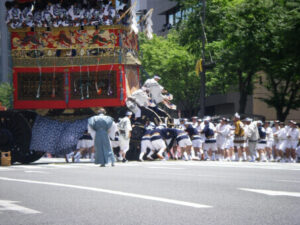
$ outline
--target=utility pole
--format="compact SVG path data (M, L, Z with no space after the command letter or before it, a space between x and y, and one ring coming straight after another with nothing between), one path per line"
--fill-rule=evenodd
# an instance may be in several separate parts
M206 76L205 57L205 41L206 43L205 36L205 30L203 26L202 29L202 38L201 36L202 42L202 65L201 80L201 84L200 103L200 111L201 117L204 117L205 115L205 104L206 86ZM201 25L204 26L205 22L205 16L206 4L206 0L199 0L200 4L202 1L202 14L201 16L202 20Z

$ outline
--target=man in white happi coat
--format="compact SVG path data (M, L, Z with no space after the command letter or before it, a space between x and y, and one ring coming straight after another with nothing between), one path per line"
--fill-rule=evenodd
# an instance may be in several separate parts
M148 107L150 104L150 99L147 93L147 88L143 87L142 88L135 91L131 94L126 101L126 104L129 109L135 114L135 118L137 118L141 117L141 111L140 107Z
M226 118L222 118L219 124L217 124L216 129L216 141L218 150L219 158L220 160L224 160L225 154L226 156L226 152L227 146L226 147L227 142L227 139L230 132L230 128L227 124L227 120Z
M168 107L170 108L171 104L172 105L169 100L172 100L172 96L170 95L168 96L163 94L167 93L163 86L162 86L157 82L161 79L159 76L155 75L153 78L149 79L147 79L143 86L149 89L150 96L152 100L156 105L162 102L163 103Z
M277 160L281 162L285 162L285 160L284 158L287 147L287 135L289 128L288 126L284 126L286 125L282 122L280 122L279 125L280 125L280 129L274 133L274 137L278 138L278 153L280 158Z
M253 121L251 118L247 118L243 121L245 121L245 124L249 125L247 127L246 137L248 141L248 148L250 156L250 162L255 162L257 157L257 143L259 138L259 134L257 125L257 121Z
M274 138L273 131L270 125L270 122L268 121L266 121L264 125L265 126L265 130L267 135L266 139L267 137L266 151L268 160L272 162L274 161L273 153L272 148L273 148Z
M281 158L279 154L279 141L277 135L274 134L277 134L280 129L279 123L281 122L279 120L275 120L277 121L274 121L274 126L272 128L273 136L274 140L273 142L273 146L272 148L274 152L275 160L276 162L280 161Z
M296 150L299 140L299 130L296 122L291 120L290 122L289 120L289 130L287 136L288 140L287 138L287 157L289 161L294 163L297 161L296 154Z
M145 128L145 131L143 136L141 140L141 151L139 157L139 161L142 162L143 160L144 155L147 153L147 149L151 150L147 156L148 159L152 160L154 159L150 156L154 153L153 148L151 142L151 131L155 128L155 124L152 122L147 122L147 123L144 128Z
M201 131L200 132L204 137L205 139L203 147L205 156L204 156L206 160L213 160L213 162L216 158L217 147L216 142L215 131L215 127L213 123L209 121L211 121L211 117L207 116L203 121L200 126Z
M192 119L192 124L193 128L197 128L199 124L198 123L198 117L196 116L194 116L190 119Z
M120 151L120 155L121 155L123 159L122 161L127 163L126 154L129 149L130 140L132 128L130 119L132 115L132 112L128 111L126 114L126 116L122 118L118 124L118 128L120 133L119 139Z

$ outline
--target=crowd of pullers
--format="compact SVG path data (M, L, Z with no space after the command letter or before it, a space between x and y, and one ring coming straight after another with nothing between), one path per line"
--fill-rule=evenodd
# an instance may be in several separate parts
M14 29L28 27L72 27L110 25L115 24L121 16L127 9L127 1L123 1L124 3L116 10L113 6L111 1L107 0L55 0L41 1L42 0L20 4L16 1L12 2L6 2L7 13L6 22L8 26ZM128 16L126 16L118 22L128 26Z
M250 118L240 119L240 115L237 112L233 117L233 119L223 118L217 122L213 122L209 116L202 119L193 116L190 121L187 119L179 119L180 122L171 128L167 128L165 124L161 124L157 126L152 122L147 122L144 128L144 133L141 139L141 151L139 157L139 161L159 159L157 160L166 160L171 159L175 160L220 161L267 162L285 162L296 163L300 157L299 129L295 121L290 121L286 124L279 121L254 121ZM129 140L126 148L122 147L124 145L118 138L120 130L115 129L112 135L110 135L113 149L121 148L121 153L115 151L116 157L119 161L127 162L125 158L126 153L129 149ZM94 145L91 141L90 146ZM80 153L76 155L81 157ZM132 129L129 127L128 132ZM77 163L79 161L77 156Z
M141 143L141 153L139 159L141 162L145 157L147 147L151 150L146 157L152 161L152 154L156 152L157 157L164 160L170 157L174 159L193 160L224 161L246 161L253 162L257 161L264 162L297 162L298 155L300 158L299 135L299 129L295 121L290 121L286 124L278 121L254 121L250 118L240 119L240 116L237 112L233 117L233 121L227 118L223 118L217 123L213 123L210 117L206 117L202 120L194 117L189 121L186 119L180 119L180 124L175 128L167 128L163 125L156 127L151 123L145 127L146 131ZM167 145L171 146L171 151L167 152Z

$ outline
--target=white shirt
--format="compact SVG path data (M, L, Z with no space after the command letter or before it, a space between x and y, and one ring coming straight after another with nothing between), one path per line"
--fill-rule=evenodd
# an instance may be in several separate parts
M259 139L259 134L257 126L257 122L255 122L257 121L253 122L248 126L247 133L247 138L249 138L249 140L256 141Z
M149 98L146 92L145 92L141 89L137 89L139 90L134 91L130 97L134 99L136 103L140 106L147 107L149 104Z
M118 129L120 130L120 134L122 135L122 131L125 132L125 137L127 137L128 139L130 131L132 131L131 121L130 121L129 117L125 116L126 117L122 118L118 124Z
M292 141L298 141L299 139L299 129L297 128L290 128L288 134L286 135L290 137L288 139Z
M267 137L267 141L274 141L274 137L272 128L271 127L267 127L266 130Z
M148 88L150 93L151 98L155 101L156 105L157 104L163 101L164 99L162 92L164 88L153 78L152 79L148 79L144 84L144 87Z
M230 132L230 128L227 124L223 124L223 126L220 122L216 127L216 132L218 132L217 135L217 140L220 141L224 141L227 137L228 139L228 136Z
M280 129L280 130L276 132L277 134L278 139L282 141L282 140L286 140L287 139L288 127L287 126Z

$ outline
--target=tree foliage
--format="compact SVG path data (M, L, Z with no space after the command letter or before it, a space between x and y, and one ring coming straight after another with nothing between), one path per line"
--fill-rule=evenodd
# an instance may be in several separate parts
M12 104L10 103L12 103L13 91L12 85L8 83L1 83L0 86L0 101L2 104L4 106L8 108L12 108Z
M298 109L300 106L300 61L299 54L300 44L299 40L300 32L300 1L283 1L274 3L270 14L270 18L266 26L266 30L268 31L269 37L265 42L265 47L263 51L262 63L263 69L266 73L268 82L265 87L271 92L271 96L263 99L268 105L275 108L277 113L277 118L284 122L291 109Z
M236 85L240 93L240 112L244 112L247 99L247 95L252 94L254 77L258 71L263 70L267 73L268 83L266 87L272 94L270 98L266 98L263 100L276 109L278 118L284 120L291 109L299 109L299 52L297 52L299 48L299 0L283 0L279 1L267 0L207 0L206 20L204 24L208 39L208 48L212 53L217 65L214 71L207 74L209 83L211 79L210 87L219 92L230 90ZM192 10L187 19L179 24L178 29L182 31L180 36L181 44L188 43L187 46L190 51L200 57L201 47L201 7L198 0L176 0L185 9L191 8ZM213 87L221 87L219 90Z
M196 113L199 106L200 88L200 80L194 71L195 58L187 49L178 43L178 35L175 31L170 33L167 37L161 37L154 35L153 40L146 40L144 36L140 36L140 48L142 57L141 58L143 70L147 71L150 76L157 74L162 78L160 82L170 93L174 95L174 103L178 105L180 110L185 111L189 115ZM145 80L148 78L146 73L142 73L142 79Z
M177 102L183 102L189 107L195 104L195 108L199 108L198 102L200 93L200 79L196 77L193 68L197 60L202 57L201 39L203 34L201 27L205 28L207 39L205 60L210 62L211 54L217 66L212 70L208 70L206 84L207 95L223 93L230 91L240 91L240 112L244 113L247 102L247 96L252 94L256 73L263 70L267 75L268 82L265 86L272 94L263 99L270 107L274 107L277 112L278 119L284 120L292 108L297 110L300 106L299 94L300 84L300 64L299 60L300 38L300 5L299 0L206 0L206 20L201 22L202 10L201 0L175 0L185 13L184 19L176 26L176 30L165 38L155 37L153 41L144 41L141 48L144 55L142 62L148 72L161 74L163 78L163 83L175 96Z

